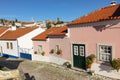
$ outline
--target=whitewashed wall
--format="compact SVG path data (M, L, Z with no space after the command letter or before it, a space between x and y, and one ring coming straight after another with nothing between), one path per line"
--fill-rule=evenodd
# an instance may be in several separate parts
M2 49L2 53L4 53L10 55L17 56L18 58L19 55L18 50L17 41L16 40L14 41L0 41L0 45ZM13 49L7 49L7 43L6 45L7 42L10 43L14 44L13 45Z
M18 39L18 44L20 48L25 48L32 49L33 47L33 45L32 38L41 33L45 30L41 28L38 28L25 35L19 38Z
M37 54L33 54L32 56L32 60L38 61L42 61L55 63L61 65L63 65L63 63L68 62L72 63L71 62L71 61L60 58L53 56L49 55L51 56L44 56Z

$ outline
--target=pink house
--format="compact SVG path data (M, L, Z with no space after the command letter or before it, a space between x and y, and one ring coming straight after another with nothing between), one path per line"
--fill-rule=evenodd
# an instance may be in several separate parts
M32 39L33 41L34 46L34 50L35 54L34 53L33 58L34 60L38 60L52 62L59 64L63 64L65 61L69 61L71 59L70 52L70 47L69 49L70 44L69 39L67 35L67 27L65 26L63 27L53 27L47 30L41 34L38 35ZM59 54L57 54L58 52L56 51L60 50L63 52ZM42 52L45 52L45 54L43 57Z
M79 69L80 68L85 68L85 59L88 55L93 54L95 54L97 59L96 60L96 65L93 67L96 67L96 70L100 70L100 69L102 65L100 64L103 64L109 66L110 64L110 60L111 60L115 58L120 58L120 39L119 35L120 31L120 4L116 5L112 5L107 7L101 8L91 13L84 16L73 21L68 24L68 32L70 36L71 47L71 51L72 57L71 56L72 62L72 66Z

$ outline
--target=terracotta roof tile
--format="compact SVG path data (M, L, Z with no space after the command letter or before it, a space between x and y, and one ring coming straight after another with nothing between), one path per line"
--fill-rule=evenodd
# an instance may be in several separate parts
M0 35L8 29L9 28L0 28Z
M66 26L64 27L53 27L47 30L33 38L32 40L46 40L47 39L49 35L55 36L58 35L62 35L66 34L67 27Z
M57 27L53 27L49 29L38 35L31 39L34 40L46 40L48 36L48 34L53 32L59 28Z
M47 35L54 36L65 35L67 32L67 26L62 26L64 27L61 27L55 31Z
M35 28L31 27L33 28L20 28L16 30L10 30L8 31L0 37L0 40L15 40L20 37L32 31L37 28L39 27L33 27Z
M112 6L110 6L99 9L85 16L83 16L69 23L68 25L80 24L87 23L95 22L107 20L116 19L120 19L120 4Z

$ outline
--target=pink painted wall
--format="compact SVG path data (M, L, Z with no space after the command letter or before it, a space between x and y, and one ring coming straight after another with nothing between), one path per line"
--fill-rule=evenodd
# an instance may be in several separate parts
M113 26L108 25L104 26L93 26L95 27L91 26L87 26L81 27L80 26L76 27L69 27L70 31L70 39L71 43L75 42L76 43L85 43L86 45L86 52L87 50L86 54L88 55L92 53L98 54L97 53L97 44L105 44L112 45L113 47L113 56L114 54L113 58L120 58L120 24L116 24L118 25L111 25Z
M49 54L49 42L47 41L33 41L34 49L34 51L38 51L38 45L42 45L43 51L45 51L45 56L48 56Z
M50 39L50 43L49 46L50 50L53 49L55 50L55 46L58 45L59 45L61 50L62 50L62 54L58 55L57 56L56 51L52 54L50 55L55 56L63 59L70 60L71 60L71 55L70 50L71 46L70 42L68 38L48 38Z

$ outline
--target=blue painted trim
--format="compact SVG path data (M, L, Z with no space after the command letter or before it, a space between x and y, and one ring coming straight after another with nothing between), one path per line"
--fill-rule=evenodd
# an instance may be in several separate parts
M19 58L19 57L12 55L8 55L10 54L3 53L2 56L4 57L15 58Z
M32 60L32 55L30 54L24 53L20 53L20 57L23 58L30 60Z

